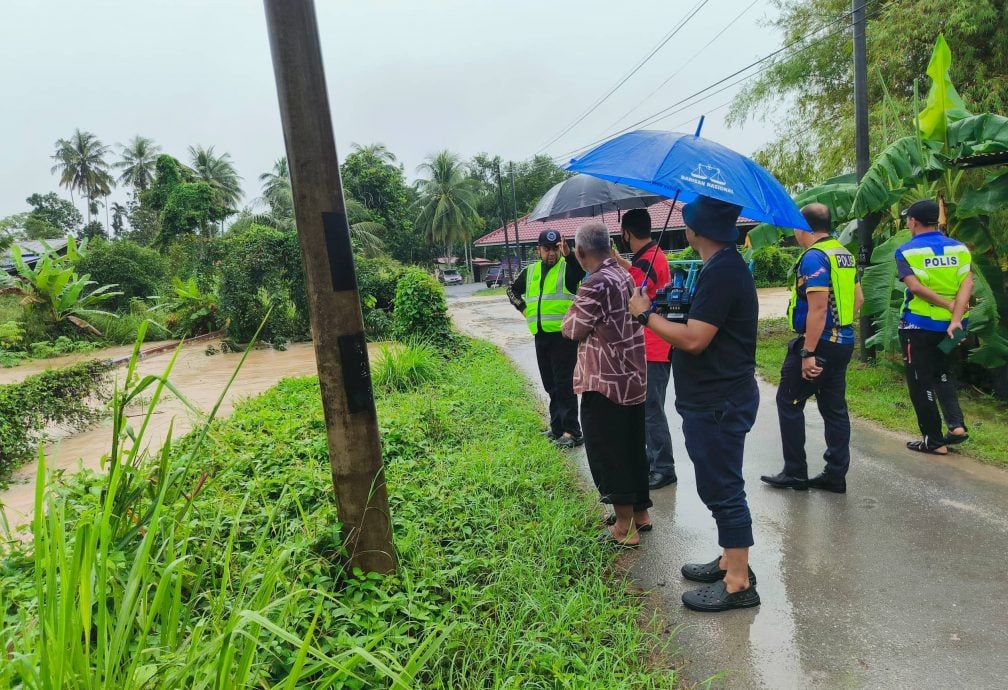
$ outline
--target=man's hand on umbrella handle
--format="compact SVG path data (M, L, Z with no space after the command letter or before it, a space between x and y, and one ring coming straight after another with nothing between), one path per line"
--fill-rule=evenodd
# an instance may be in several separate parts
M649 310L651 306L651 301L647 295L643 293L642 288L638 287L633 294L629 302L629 309L632 315L635 317Z

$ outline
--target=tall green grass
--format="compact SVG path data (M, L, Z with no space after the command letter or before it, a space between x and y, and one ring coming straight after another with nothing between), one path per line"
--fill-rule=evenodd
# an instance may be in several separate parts
M383 343L372 367L372 381L377 388L389 391L406 391L435 380L441 367L441 355L435 347L422 340L417 339L406 343Z
M289 380L242 406L225 422L212 422L150 457L136 450L150 414L130 430L121 411L142 393L156 400L169 385L170 370L124 389L116 398L115 439L107 472L39 482L32 544L14 544L0 566L0 608L5 614L0 644L10 649L10 663L0 666L0 684L37 688L654 688L675 686L674 672L647 667L647 661L661 645L641 606L613 565L613 554L596 542L597 503L580 491L574 469L537 433L540 421L525 382L500 353L486 345L472 345L439 362L437 378L406 391L381 393L378 401L400 572L390 577L349 572L333 493L317 378Z

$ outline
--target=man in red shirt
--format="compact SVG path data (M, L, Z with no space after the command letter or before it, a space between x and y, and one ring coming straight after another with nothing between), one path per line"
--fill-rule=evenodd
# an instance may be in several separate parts
M655 490L676 482L672 442L665 410L666 392L670 377L670 345L646 327L644 332L647 369L647 397L645 405L645 422L646 450L649 462L649 488ZM647 279L646 294L654 301L657 290L670 282L670 271L667 258L651 238L652 224L649 212L645 209L633 209L623 213L621 225L624 241L634 253L632 260L623 259L614 249L613 256L619 265L629 273L638 288Z

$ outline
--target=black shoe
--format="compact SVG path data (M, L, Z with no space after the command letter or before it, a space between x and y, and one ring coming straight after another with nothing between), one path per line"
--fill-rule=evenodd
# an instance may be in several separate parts
M565 434L555 439L554 444L559 448L565 450L573 449L575 447L583 444L584 442L583 436L574 436L565 433Z
M649 472L649 489L656 490L666 486L677 482L677 477L674 473L670 474L666 474L661 472Z
M557 435L551 430L546 430L541 432L541 435L548 440L553 441L557 439Z
M724 581L719 581L682 594L682 602L689 609L702 612L720 612L728 610L754 607L760 605L760 598L754 586L735 593L728 593Z
M719 554L713 561L703 564L694 563L682 565L681 572L685 579L696 582L709 583L716 582L724 578L726 571L722 570L719 565L721 557ZM755 575L750 566L748 572L750 585L754 586L757 584Z
M791 489L803 491L808 489L808 480L788 475L783 472L771 476L765 475L760 477L762 481L776 488Z
M835 477L824 472L808 480L807 485L810 488L823 490L841 494L846 493L846 485L845 478Z

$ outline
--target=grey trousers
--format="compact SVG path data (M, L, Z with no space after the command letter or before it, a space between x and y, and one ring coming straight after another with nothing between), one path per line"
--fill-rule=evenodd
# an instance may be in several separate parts
M666 475L675 475L672 441L665 410L666 392L670 377L670 362L647 362L647 395L645 405L645 433L646 451L651 472L659 472Z

